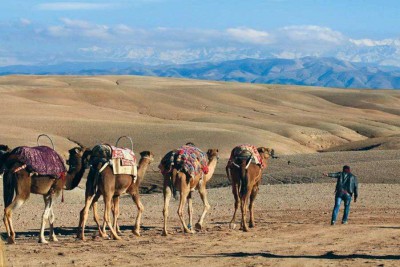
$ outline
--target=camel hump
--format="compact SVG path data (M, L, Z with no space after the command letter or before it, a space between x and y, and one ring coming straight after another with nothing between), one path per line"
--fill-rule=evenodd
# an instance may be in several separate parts
M106 144L100 144L95 146L94 146L92 150L92 158L102 159L106 159L107 160L111 159L112 151L111 146Z
M27 165L28 169L42 176L53 176L59 178L66 172L62 157L53 149L49 147L45 146L40 146L32 147L22 146L14 149L11 153L13 155L21 162Z

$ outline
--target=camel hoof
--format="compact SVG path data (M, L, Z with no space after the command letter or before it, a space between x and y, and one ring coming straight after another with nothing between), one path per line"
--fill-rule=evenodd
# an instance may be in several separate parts
M244 227L243 230L245 232L249 232L249 231L248 227Z
M15 239L11 237L8 237L7 242L9 244L16 244Z
M236 228L236 224L235 223L231 223L229 227L231 228L229 229L233 229L232 230Z
M184 229L184 233L190 234L194 234L196 232L190 229Z
M52 236L50 239L50 241L54 242L58 242L58 240L56 236Z
M140 237L141 235L139 231L138 230L134 230L132 231L135 236Z
M168 236L169 235L167 231L163 231L162 234L162 236Z
M200 223L196 223L195 225L195 229L198 230L202 230L203 227Z
M114 236L113 239L116 240L122 240L122 238L118 236Z
M45 244L49 244L47 243L49 242L44 239L39 239L38 243Z
M249 228L254 228L255 226L255 224L254 223L250 223L249 226Z
M109 237L106 233L100 232L99 231L99 235L101 238L108 239L109 239Z

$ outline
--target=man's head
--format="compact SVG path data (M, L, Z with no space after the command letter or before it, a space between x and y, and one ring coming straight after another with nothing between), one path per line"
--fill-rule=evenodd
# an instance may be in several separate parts
M352 172L351 171L350 167L346 165L344 166L343 167L343 172L348 173Z

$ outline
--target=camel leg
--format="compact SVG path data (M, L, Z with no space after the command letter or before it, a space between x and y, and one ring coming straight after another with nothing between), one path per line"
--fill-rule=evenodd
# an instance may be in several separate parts
M137 207L138 211L138 213L136 219L135 226L133 232L136 236L140 236L140 230L142 213L144 212L144 207L140 200L140 197L139 192L136 192L136 193L132 195L132 199L133 199Z
M199 190L199 193L203 203L204 209L203 207L203 212L199 220L195 225L196 229L201 230L203 227L204 217L205 219L206 214L210 208L210 206L208 202L207 192L205 183L203 183Z
M235 203L234 204L234 211L232 219L229 226L231 229L235 229L236 228L236 224L235 223L237 211L239 207L240 202L239 195L239 191L238 187L236 183L232 183L232 192L234 196Z
M246 219L247 217L247 203L251 192L249 189L246 194L243 196L241 196L241 204L242 220L241 224L242 226L242 230L246 232L248 232L249 231Z
M21 197L22 196L17 195L13 201L9 206L4 209L4 217L3 219L7 233L8 237L8 244L15 244L15 237L16 235L13 227L12 220L12 212L22 206L26 200Z
M250 216L249 227L251 228L255 227L254 212L254 202L256 197L259 190L259 188L257 184L253 189L250 196L250 202L249 206Z
M88 215L91 204L93 199L93 195L89 195L91 196L86 196L85 205L83 209L82 209L80 213L80 217L78 229L77 238L81 238L81 240L85 240L84 232L87 219L88 219Z
M42 216L42 221L39 238L39 243L47 243L49 242L45 240L44 232L46 224L46 221L47 219L48 221L51 210L51 206L52 198L51 194L43 196L45 204L45 209Z
M118 196L114 196L113 199L113 206L112 210L113 216L113 227L115 231L119 234L121 234L121 233L118 228L118 218L120 214L119 205L120 201L120 197Z
M164 205L163 212L164 222L164 226L162 235L165 236L169 235L168 234L167 229L167 224L168 214L169 204L171 197L172 193L171 189L168 185L164 185L163 196L164 194Z
M120 238L112 226L110 219L110 214L112 206L112 197L114 196L105 193L103 195L105 206L104 217L104 221L108 227L109 227L113 237L116 240L121 240L121 236Z
M55 234L54 229L54 225L55 217L53 209L54 202L52 198L50 200L50 212L49 216L50 234L50 241L57 242L58 240Z
M182 188L180 192L180 201L178 211L178 215L179 217L184 230L184 233L193 233L187 226L185 222L183 209L184 209L188 195L190 191L188 188Z
M193 205L192 192L189 192L187 199L188 203L188 208L189 222L188 227L192 232L193 218Z
M109 238L109 237L106 232L104 228L102 231L102 226L100 226L100 222L97 208L99 196L100 198L101 194L96 194L95 198L94 198L92 203L93 217L96 224L98 228L99 236L103 238ZM105 226L104 227L105 229Z

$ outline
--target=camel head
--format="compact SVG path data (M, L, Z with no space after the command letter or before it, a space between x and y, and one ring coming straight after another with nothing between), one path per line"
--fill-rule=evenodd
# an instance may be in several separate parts
M82 167L86 169L88 166L89 161L91 153L91 150L87 148L83 147L75 147L69 150L69 157L66 163L70 166L69 167L68 173L70 173L74 171L78 168L82 168Z
M154 154L152 152L148 151L142 151L141 153L140 151L141 160L144 159L149 159L150 162L153 162L154 160Z
M215 158L219 159L219 155L218 154L219 150L217 149L208 149L207 154L208 160L210 161L213 159L211 158L217 157Z
M0 175L4 172L3 166L7 158L11 151L11 149L6 145L0 145Z
M274 149L270 148L263 147L259 147L258 149L257 147L257 150L261 156L264 160L268 160L270 158L268 157L276 158L275 155Z

